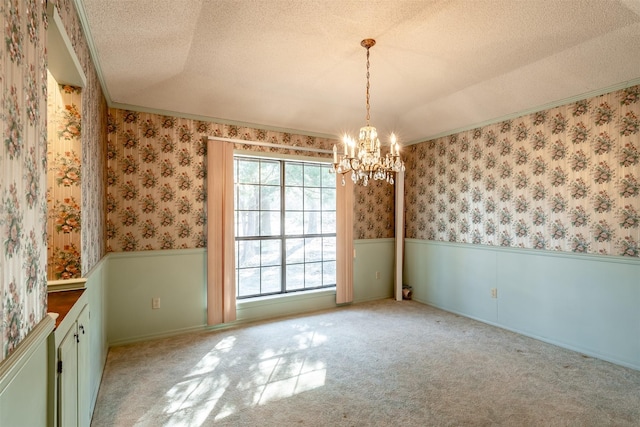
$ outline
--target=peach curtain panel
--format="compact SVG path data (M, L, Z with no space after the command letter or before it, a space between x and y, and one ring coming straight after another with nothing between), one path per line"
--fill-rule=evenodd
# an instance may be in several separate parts
M207 204L208 219L207 224L207 324L212 325L230 322L236 320L235 269L235 260L234 213L233 144L228 142L209 140L207 154L207 185L208 189Z
M349 176L346 176L345 185L342 185L342 175L336 175L337 183L336 187L337 191L336 212L337 221L336 226L336 257L337 261L336 270L336 304L343 304L351 303L353 300L353 253L354 249L353 240L353 199L354 185Z

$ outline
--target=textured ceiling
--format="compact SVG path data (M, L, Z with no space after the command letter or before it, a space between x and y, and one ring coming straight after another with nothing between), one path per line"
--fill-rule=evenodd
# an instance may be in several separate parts
M253 0L77 0L111 106L157 110L170 114L204 116L219 120L331 136L355 131L365 123L366 50L359 45L363 38L375 38L378 42L371 50L371 122L383 137L393 130L405 144L527 112L640 81L640 0L465 0L453 1Z

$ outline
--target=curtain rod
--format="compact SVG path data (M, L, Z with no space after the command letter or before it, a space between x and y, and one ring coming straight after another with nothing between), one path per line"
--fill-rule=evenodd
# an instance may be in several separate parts
M301 151L313 152L327 154L331 154L334 152L332 150L318 149L307 147L294 146L288 145L257 141L228 138L208 136L208 140L215 140L234 143L257 146L271 147L275 148L292 150Z

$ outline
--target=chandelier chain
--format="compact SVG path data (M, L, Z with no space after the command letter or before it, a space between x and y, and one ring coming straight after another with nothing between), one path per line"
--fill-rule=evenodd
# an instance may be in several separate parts
M368 46L366 52L366 59L367 57L366 66L366 78L367 82L366 87L366 122L368 127L370 124L370 62L369 58L370 54Z

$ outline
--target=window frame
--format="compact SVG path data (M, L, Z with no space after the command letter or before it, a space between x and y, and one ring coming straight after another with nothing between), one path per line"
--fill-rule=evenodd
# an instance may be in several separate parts
M234 152L233 158L234 172L234 221L236 228L234 235L236 294L237 301L268 296L281 296L310 291L326 290L335 289L337 281L337 192L335 175L331 175L331 186L325 186L323 172L329 175L330 162L323 159L295 156L266 155L253 153ZM259 187L271 185L262 183L259 175L256 184L240 183L238 177L238 161L245 159L253 160L259 163L258 170L260 171L262 162L278 162L280 166L279 177L280 207L279 211L280 221L280 228L279 233L262 235L261 204L261 193L257 195L258 209L239 209L239 185L255 185ZM286 188L297 187L302 189L302 210L294 212L300 212L305 219L307 212L319 212L320 226L320 233L304 233L304 224L302 233L288 234L286 225L287 213L293 210L287 210ZM263 291L263 267L267 267L262 262L262 244L266 241L280 241L279 267L280 285L279 290ZM287 242L296 239L320 239L319 259L309 261L304 259L300 262L287 262ZM321 171L319 186L305 185L303 172L303 185L287 185L286 172L286 164L293 164L319 166L327 171ZM260 261L257 265L248 267L240 267L240 242L259 242ZM259 223L257 234L248 236L240 236L238 232L239 220L239 212L250 211L258 212ZM250 268L258 268L259 282L258 293L248 294L241 294L241 272ZM287 287L287 266L303 265L303 282L302 287ZM319 190L319 208L306 210L304 205L305 188L315 188ZM307 286L306 267L311 264L320 265L320 284L316 286ZM334 212L332 232L328 233L322 232L324 212ZM323 197L324 189L333 189L334 193L332 204L333 209L325 209ZM326 285L324 269L328 263L333 263L333 273L330 283ZM329 254L333 257L325 258L325 239L331 239ZM307 248L305 240L303 248Z

